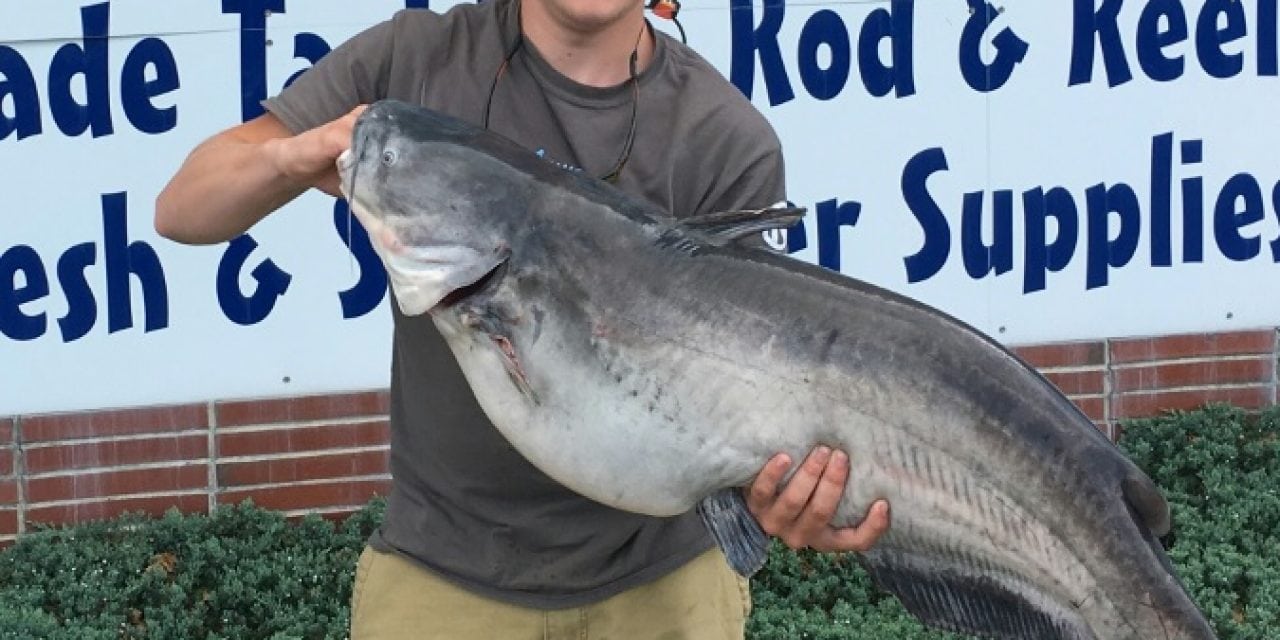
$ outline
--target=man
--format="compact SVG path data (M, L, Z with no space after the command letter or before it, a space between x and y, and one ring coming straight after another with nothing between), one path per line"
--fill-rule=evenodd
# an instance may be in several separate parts
M216 135L196 148L157 200L156 230L178 242L205 243L228 241L310 187L338 196L334 159L350 144L352 124L364 105L386 97L415 102L496 130L570 171L587 171L680 215L769 206L784 199L781 148L770 126L730 84L692 50L648 28L642 3L633 0L495 0L456 7L443 15L421 10L407 11L352 38L265 105L269 113ZM743 582L731 573L695 514L662 520L619 512L574 495L537 471L508 445L484 416L430 319L404 317L393 303L395 323L391 400L393 489L384 523L362 555L353 591L353 638L739 638L750 602ZM842 551L867 549L888 527L887 505L877 504L860 527L836 530L828 525L849 473L846 455L818 448L782 486L792 462L782 455L769 462L746 493L748 506L766 531L796 548Z

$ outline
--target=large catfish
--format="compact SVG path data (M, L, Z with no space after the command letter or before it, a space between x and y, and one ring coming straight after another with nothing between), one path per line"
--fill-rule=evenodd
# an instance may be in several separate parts
M538 468L576 492L607 505L643 514L671 516L697 508L736 570L749 575L763 563L768 540L745 509L740 491L778 451L799 460L819 443L851 452L855 463L834 524L854 525L878 497L893 505L893 525L875 548L859 557L879 584L928 625L996 638L1204 640L1215 635L1178 580L1157 538L1171 526L1167 505L1157 487L1054 387L1000 345L941 312L882 289L742 241L766 229L793 225L801 212L789 209L714 214L679 220L600 181L556 167L504 138L434 112L400 103L380 102L359 117L350 150L337 161L345 193L385 263L397 303L406 315L429 313L454 353L482 407L503 435Z

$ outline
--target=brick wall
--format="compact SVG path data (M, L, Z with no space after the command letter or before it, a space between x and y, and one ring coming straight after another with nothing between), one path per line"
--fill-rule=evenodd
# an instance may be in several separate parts
M386 391L252 401L219 401L197 404L90 412L0 418L0 544L10 541L33 523L74 523L116 516L128 510L159 514L174 506L185 512L206 512L220 504L234 504L250 497L256 504L295 515L303 513L346 514L356 510L376 494L385 495L389 491L387 397Z
M185 512L202 512L251 497L256 504L294 515L311 512L342 515L389 491L387 397L385 390L283 399L220 401L186 405L47 415L0 417L0 546L11 541L33 523L75 523L137 510L158 515L173 506ZM1166 409L1190 409L1209 401L1227 401L1250 409L1277 404L1277 330L1265 329L1243 332L1100 340L1016 347L1014 351L1040 370L1112 437L1117 419L1152 415Z
M1053 382L1110 436L1116 437L1116 422L1131 418L1151 416L1166 410L1191 409L1209 402L1226 402L1251 409L1277 404L1277 360L1280 353L1275 328L1240 332L1112 339L1014 347L1014 351Z

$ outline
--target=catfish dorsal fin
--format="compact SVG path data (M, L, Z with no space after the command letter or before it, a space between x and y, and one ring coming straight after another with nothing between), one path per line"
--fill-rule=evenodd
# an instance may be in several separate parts
M682 219L677 223L678 227L702 237L715 244L724 245L767 230L789 228L801 220L806 212L806 208L786 206L760 209L721 211L697 215Z

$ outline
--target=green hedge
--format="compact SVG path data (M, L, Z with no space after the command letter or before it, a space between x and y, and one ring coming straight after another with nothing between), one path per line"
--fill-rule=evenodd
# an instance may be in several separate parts
M281 514L245 504L216 510L211 516L185 516L173 511L158 520L131 515L111 521L32 532L0 555L0 638L79 640L129 638L184 639L217 638L341 638L349 622L350 581L362 543L380 520L383 504L377 500L339 526L314 516L290 524Z
M246 505L222 508L210 516L183 516L173 512L158 520L135 516L70 528L49 528L30 533L0 555L0 639L215 638L343 638L347 627L351 574L364 540L381 518L383 502L376 501L338 526L315 516L290 524L280 514ZM1174 509L1174 531L1165 541L1188 586L1225 640L1280 638L1280 409L1251 415L1237 409L1217 406L1126 424L1120 445L1164 488ZM776 545L769 563L753 582L755 608L747 630L753 640L918 639L958 637L925 630L904 612L895 600L873 588L855 560L845 557L792 552Z

